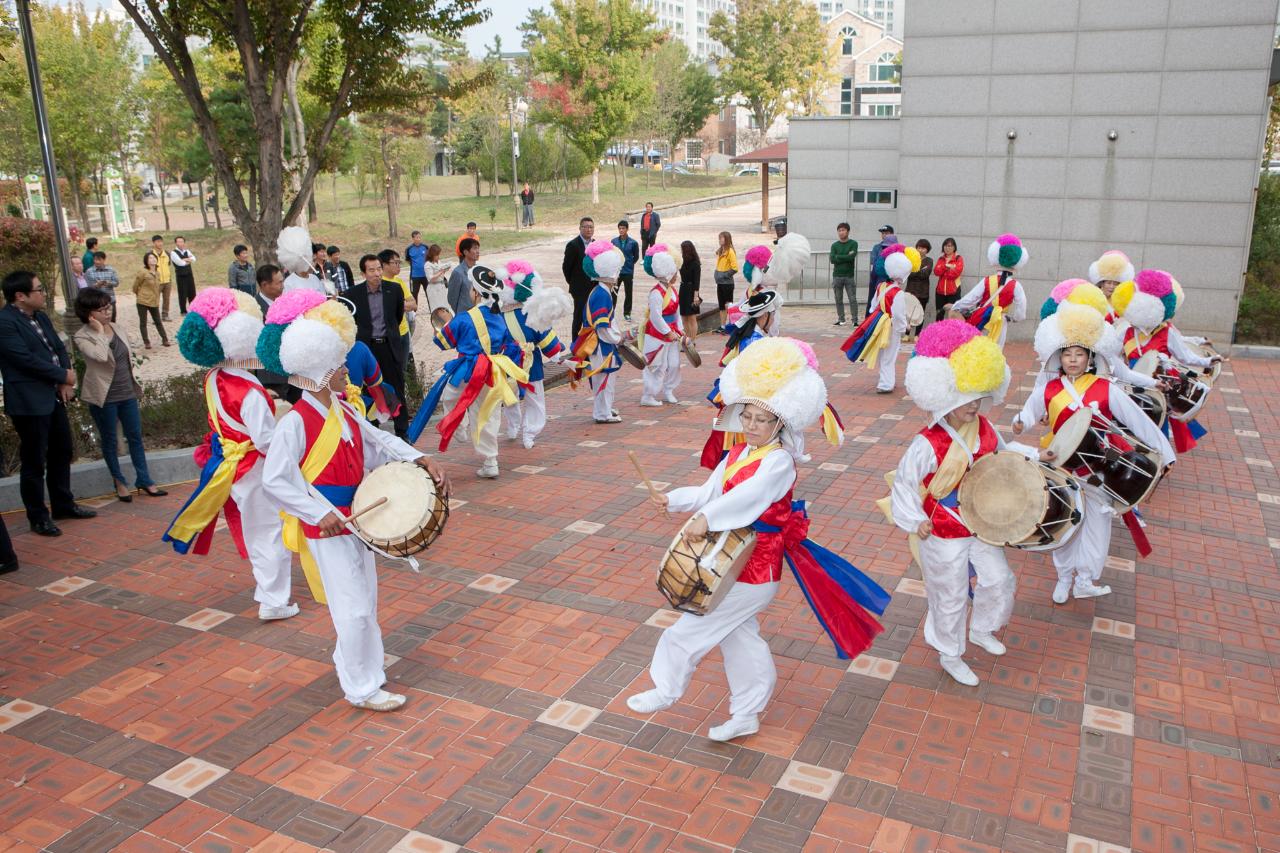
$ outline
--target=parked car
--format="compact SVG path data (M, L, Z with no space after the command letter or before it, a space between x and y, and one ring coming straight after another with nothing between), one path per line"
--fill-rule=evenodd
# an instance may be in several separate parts
M678 162L673 164L667 164L662 167L662 171L680 175L689 175L694 173L682 162Z
M740 165L734 175L734 177L740 177L749 176L758 177L760 173L758 165ZM783 175L784 171L781 166L770 163L768 169L770 175Z

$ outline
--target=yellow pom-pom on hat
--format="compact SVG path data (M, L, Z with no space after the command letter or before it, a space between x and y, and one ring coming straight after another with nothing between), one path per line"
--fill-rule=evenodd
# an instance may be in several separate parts
M1119 284L1113 292L1110 299L1111 304L1114 310L1120 315L1124 314L1137 291L1137 285L1132 279Z
M903 252L911 261L911 272L915 273L919 271L921 266L922 260L920 253L915 247L906 247Z
M948 358L954 373L956 389L964 394L991 393L998 389L1004 382L1006 377L1006 360L998 344L984 335L970 340L956 348Z
M333 329L339 336L348 349L355 344L356 332L356 326L352 314L341 301L331 299L305 312L305 316L309 319L323 323Z
M1110 305L1103 291L1094 284L1083 283L1075 286L1069 293L1065 301L1069 303L1082 305L1092 308L1104 317L1110 312Z
M768 339L744 350L738 359L744 359L738 371L740 386L745 397L766 400L772 397L796 375L806 364L803 354L793 346L759 346L779 339Z

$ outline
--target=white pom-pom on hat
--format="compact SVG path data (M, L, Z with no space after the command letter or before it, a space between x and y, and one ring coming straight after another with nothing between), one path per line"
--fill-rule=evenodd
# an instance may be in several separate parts
M280 362L288 373L300 376L317 383L324 383L330 375L344 363L348 348L335 329L325 323L300 317L291 322L282 334L280 346Z
M234 311L223 318L213 331L221 346L226 359L234 361L257 360L256 345L264 324L260 317L255 317L242 311Z

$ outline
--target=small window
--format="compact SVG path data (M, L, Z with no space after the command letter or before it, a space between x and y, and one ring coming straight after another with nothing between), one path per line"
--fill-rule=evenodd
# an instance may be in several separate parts
M854 87L852 78L844 78L841 83L840 104L840 115L853 115L853 91Z
M852 56L854 52L854 40L857 35L856 29L846 26L840 30L841 46L841 54L844 56Z
M881 54L876 61L869 66L869 82L896 82L898 77L899 69L895 62L895 54L886 52Z
M886 189L849 188L849 208L879 209L891 209L896 208L896 190Z

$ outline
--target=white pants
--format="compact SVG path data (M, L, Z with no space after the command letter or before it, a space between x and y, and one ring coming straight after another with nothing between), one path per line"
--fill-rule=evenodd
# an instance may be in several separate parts
M1116 513L1111 501L1101 490L1092 485L1082 484L1084 503L1083 517L1079 528L1067 543L1051 552L1059 581L1071 580L1074 575L1081 580L1097 581L1101 576L1108 555L1112 532L1112 523Z
M643 398L660 401L668 394L673 394L680 383L680 364L681 352L680 345L675 342L665 342L658 348L657 353L643 371Z
M263 459L259 458L252 468L239 480L232 484L230 495L239 509L243 534L256 585L254 600L267 607L280 607L290 603L292 554L283 546L282 525L278 507L268 498L262 485Z
M878 373L877 390L890 391L896 387L896 362L901 344L901 332L895 328L891 328L888 343L878 355Z
M593 418L598 421L606 420L612 417L614 401L617 372L593 375L589 380L593 393ZM598 350L589 355L589 363L592 370L598 367L606 361Z
M308 539L307 544L318 565L337 639L333 659L340 684L348 701L356 704L373 696L385 683L383 641L377 618L377 579L373 554L355 535L346 535L320 539Z
M778 590L779 582L760 584L736 583L712 613L702 616L685 613L662 634L655 649L650 670L655 687L666 700L674 702L685 693L698 662L714 647L720 645L731 695L730 712L734 718L750 717L762 713L776 685L776 671L768 643L760 636L757 614L766 608Z
M485 459L498 459L498 436L500 425L500 406L496 406L490 416L482 426L477 437L474 432L483 399L490 389L486 388L475 401L468 407L466 420L458 427L460 432L465 430L466 438L471 441L477 455ZM448 385L442 395L442 402L446 410L450 410L461 394L462 386Z
M533 390L525 390L523 398L514 405L503 408L503 417L506 435L510 438L517 438L521 433L532 441L542 432L546 423L546 402L543 379L532 383Z
M966 614L969 603L969 564L978 575L972 606L971 628L976 631L990 633L1003 628L1011 618L1016 585L1015 578L1008 566L1002 548L984 543L974 537L956 539L931 536L920 541L920 553L928 607L924 631L925 641L944 656L961 657L966 649Z

